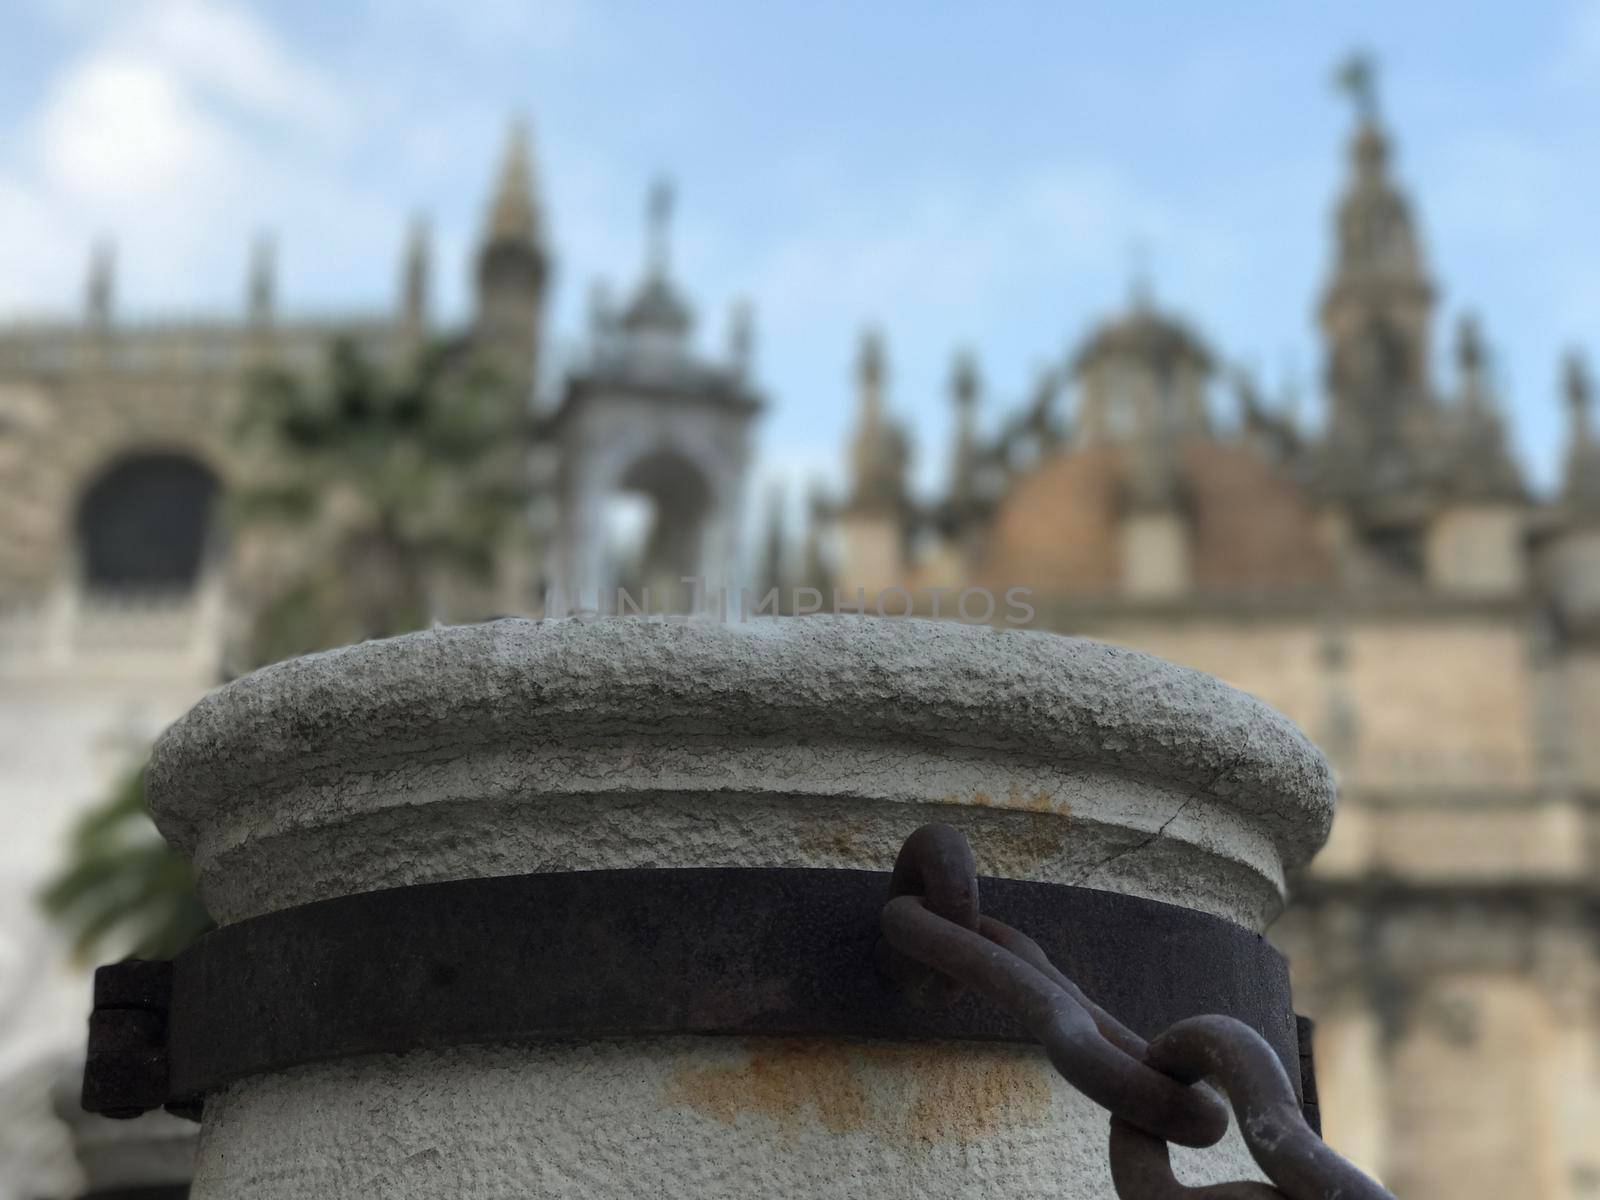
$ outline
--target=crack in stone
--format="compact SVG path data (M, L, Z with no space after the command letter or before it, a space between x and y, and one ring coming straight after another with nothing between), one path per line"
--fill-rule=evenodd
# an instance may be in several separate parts
M1173 813L1166 818L1156 830L1134 845L1116 851L1081 873L1074 882L1078 885L1083 884L1115 861L1139 852L1163 837L1170 826L1198 797L1190 796L1180 803Z

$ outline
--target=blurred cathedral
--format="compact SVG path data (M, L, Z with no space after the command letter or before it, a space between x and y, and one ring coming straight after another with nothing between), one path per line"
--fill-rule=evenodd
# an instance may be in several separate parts
M473 263L475 311L462 327L438 328L430 317L427 229L415 227L401 255L398 297L390 310L333 322L279 312L272 245L257 246L239 318L204 323L121 320L110 250L94 254L81 316L0 327L0 782L8 819L0 868L0 1159L32 1196L64 1195L68 1150L18 1152L68 1055L81 1045L87 981L32 908L74 818L218 677L240 618L235 566L218 508L236 481L263 467L233 433L252 371L265 364L321 372L332 337L347 338L377 365L397 370L426 343L493 367L506 393L536 416L526 455L535 486L524 537L497 562L493 592L437 614L444 621L537 610L551 588L580 603L615 586L668 588L683 575L826 590L1032 587L1039 626L1126 643L1211 672L1288 712L1330 753L1342 778L1343 806L1332 837L1273 932L1294 962L1300 1007L1318 1020L1318 1071L1327 1137L1408 1200L1594 1200L1600 1184L1600 741L1584 735L1600 721L1600 453L1587 370L1575 355L1564 370L1569 446L1559 495L1534 498L1508 452L1485 334L1470 316L1459 319L1448 381L1432 370L1436 298L1415 217L1393 177L1391 139L1357 70L1358 116L1319 315L1326 348L1327 421L1314 433L1143 291L1049 372L1016 411L986 422L978 363L959 357L950 378L956 429L945 494L927 501L908 486L909 436L890 410L889 357L881 337L863 339L847 495L814 497L803 552L773 528L755 573L739 564L751 431L760 411L749 309L734 308L721 354L697 348L694 311L671 270L669 192L652 194L642 277L619 306L597 289L583 345L557 364L545 320L553 266L526 136L513 132ZM1220 380L1236 391L1240 420L1224 423L1210 406Z
M1317 310L1326 353L1327 421L1312 434L1189 328L1141 294L1087 338L990 437L978 434L979 372L970 356L956 359L949 387L955 418L945 495L925 504L907 488L908 435L886 407L887 350L875 333L863 339L848 494L831 507L837 588L905 588L928 604L932 589L1032 587L1042 626L1127 644L1210 672L1287 712L1325 748L1341 776L1342 802L1331 841L1305 878L1291 881L1294 903L1272 934L1293 960L1299 1007L1318 1021L1316 1054L1326 1136L1408 1200L1600 1198L1600 738L1600 442L1591 423L1592 382L1576 352L1565 364L1562 397L1570 426L1560 494L1535 500L1509 454L1484 331L1470 314L1457 320L1449 379L1432 371L1436 296L1415 214L1393 177L1393 146L1360 63L1351 74L1359 113L1333 223L1333 264ZM1240 418L1224 427L1207 404L1220 375L1236 390Z
M546 317L554 267L526 131L514 127L490 200L472 267L474 310L463 327L439 328L430 317L431 254L425 225L415 225L400 254L398 294L391 309L334 321L280 312L272 243L257 244L245 283L242 317L204 321L121 320L111 250L93 254L81 316L0 325L0 789L7 837L0 839L0 1198L65 1196L73 1170L60 1128L48 1116L49 1100L82 1044L89 978L35 909L40 882L59 867L73 822L140 761L157 733L221 680L258 592L222 508L230 491L277 469L239 429L241 408L258 369L281 368L313 380L329 368L332 343L350 344L372 367L399 375L429 347L460 367L482 366L502 399L531 415L524 452L532 485L522 535L497 550L490 586L443 589L433 618L447 622L538 610L550 593L593 608L596 590L692 576L737 577L743 489L753 424L763 404L752 375L753 322L747 305L733 306L725 353L711 357L696 348L696 312L670 271L670 191L652 193L644 271L616 310L598 288L587 332L557 365ZM93 1181L107 1123L74 1114L79 1156ZM156 1158L169 1171L170 1147Z

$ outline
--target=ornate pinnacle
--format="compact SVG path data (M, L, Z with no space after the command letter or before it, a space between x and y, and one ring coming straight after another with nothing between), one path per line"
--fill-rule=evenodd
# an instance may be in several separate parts
M1581 353L1575 350L1567 354L1563 375L1563 384L1571 421L1574 441L1587 441L1590 435L1590 414L1592 398L1592 388L1586 364Z
M669 264L669 243L670 225L674 202L674 187L670 180L664 177L656 180L650 190L647 203L648 257L647 270L650 275L659 278L665 278Z

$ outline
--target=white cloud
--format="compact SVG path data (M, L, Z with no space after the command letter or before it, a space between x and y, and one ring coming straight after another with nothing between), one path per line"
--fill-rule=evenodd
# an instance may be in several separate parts
M129 307L215 305L232 291L229 268L239 269L248 237L269 221L291 244L294 229L332 251L300 260L332 272L345 252L376 255L402 222L387 197L370 195L351 183L342 157L354 106L330 78L243 7L225 0L135 0L115 7L67 8L59 15L81 44L49 84L38 107L21 122L12 154L0 164L0 245L1 305L9 309L74 303L89 242L107 236L117 242Z
M244 10L211 0L166 0L147 9L142 19L131 20L121 33L127 48L163 64L195 88L230 102L254 115L293 124L297 132L332 134L344 129L351 107L333 82L288 52L269 30Z
M227 135L197 104L181 77L150 62L115 54L97 54L79 62L58 81L33 129L34 150L43 175L42 183L67 199L94 209L135 204L164 196L180 183L202 181L218 172L228 156Z

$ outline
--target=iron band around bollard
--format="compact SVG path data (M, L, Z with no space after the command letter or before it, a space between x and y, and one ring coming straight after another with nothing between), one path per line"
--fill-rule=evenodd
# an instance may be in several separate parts
M945 1006L918 1006L873 967L889 874L859 870L716 868L593 871L460 880L351 895L252 918L210 933L170 964L135 961L99 968L84 1085L86 1109L127 1117L163 1105L182 1115L197 1115L204 1094L249 1075L349 1056L471 1044L681 1034L1032 1041L1020 1024L973 994ZM1009 879L982 878L983 911L1025 932L1098 1003L1146 1038L1187 1017L1212 1013L1235 1017L1262 1034L1300 1090L1302 1060L1285 961L1262 937L1209 914L1107 891Z

